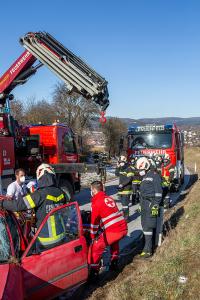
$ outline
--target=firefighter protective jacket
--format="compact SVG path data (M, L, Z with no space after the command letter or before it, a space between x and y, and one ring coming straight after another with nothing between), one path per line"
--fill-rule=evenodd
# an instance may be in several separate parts
M158 205L161 203L162 197L162 186L161 177L157 172L153 170L149 170L145 176L144 176L140 186L140 194L141 200L147 200L151 202L153 206L154 205Z
M121 189L118 193L118 194L123 195L127 195L132 194L132 179L134 175L133 170L128 166L130 165L126 164L123 166L117 167L115 173L116 176L119 176L119 185L123 187Z
M66 203L65 195L63 194L62 190L54 186L48 186L50 187L41 188L37 190L33 193L22 197L22 196L17 199L9 200L4 200L1 206L5 209L13 211L21 211L31 209L35 209L36 221L36 226L38 229L47 214L53 209ZM59 215L53 214L48 220L44 226L38 237L42 245L46 246L59 242L63 238L64 234L64 229L61 221Z
M99 192L92 198L91 211L91 230L90 228L91 238L94 239L97 235L99 231L99 230L104 231L105 231L107 238L111 235L115 234L115 235L123 231L127 230L127 225L122 212L120 212L114 200L103 192Z
M132 184L135 185L139 185L141 182L143 177L139 174L139 172L134 166L130 166L130 168L132 172Z

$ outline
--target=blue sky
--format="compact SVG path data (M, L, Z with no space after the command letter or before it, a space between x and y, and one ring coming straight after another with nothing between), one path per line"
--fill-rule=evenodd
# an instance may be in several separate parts
M84 59L97 71L108 80L111 104L107 114L115 116L135 118L177 116L183 117L200 116L200 1L152 0L126 0L122 1L112 0L84 0L70 1L66 0L48 1L16 1L1 2L0 33L0 74L4 73L18 56L22 53L23 49L18 42L19 37L29 31L43 30L52 34L67 47ZM45 98L51 100L54 87L58 79L44 67L25 85L15 89L15 97L24 101L28 98L34 96L38 99Z

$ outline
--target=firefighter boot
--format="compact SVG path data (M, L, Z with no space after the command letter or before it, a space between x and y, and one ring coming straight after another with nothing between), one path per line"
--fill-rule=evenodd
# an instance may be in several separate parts
M110 271L119 271L120 270L119 265L119 260L117 259L113 259L115 260L112 260L110 265L109 268Z
M96 282L97 279L98 281L99 275L99 270L92 268L91 268L89 273L88 280L87 278L88 283L92 283Z
M165 196L164 201L164 208L166 209L170 208L170 197L169 193Z
M152 253L143 251L140 255L140 258L145 259L147 259L151 257L152 255Z
M129 218L129 207L124 207L122 208L124 217L127 223L130 221Z
M121 198L122 209L124 217L127 222L130 220L128 220L129 218L129 207L130 195L122 195Z
M140 255L141 258L145 258L145 259L150 257L152 256L153 240L153 230L151 229L146 230L148 231L144 231L145 243L143 251Z

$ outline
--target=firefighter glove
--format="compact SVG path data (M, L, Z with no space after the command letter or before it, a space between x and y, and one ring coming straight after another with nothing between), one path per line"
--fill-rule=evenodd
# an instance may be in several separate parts
M151 208L151 216L153 217L157 217L159 212L159 206L157 205L153 205Z
M122 191L123 189L123 185L121 183L118 187L118 191Z
M141 212L141 206L139 204L137 211L140 215Z

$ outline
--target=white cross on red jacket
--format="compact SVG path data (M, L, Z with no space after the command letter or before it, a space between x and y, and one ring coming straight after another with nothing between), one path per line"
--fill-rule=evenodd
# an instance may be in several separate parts
M127 230L127 224L123 216L123 213L119 211L119 210L113 198L109 197L102 191L98 193L92 198L91 213L91 221L90 230L91 238L93 239L95 238L97 233L100 229L106 232L106 236L108 234L115 233L119 233L125 230Z

